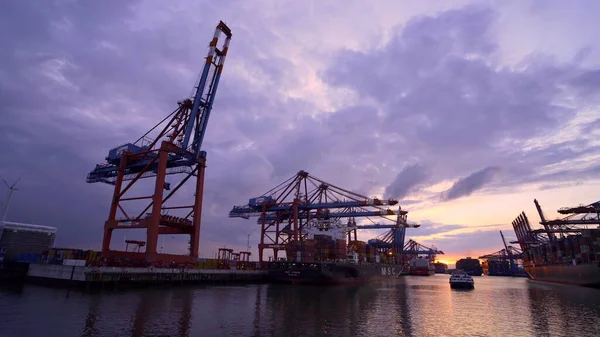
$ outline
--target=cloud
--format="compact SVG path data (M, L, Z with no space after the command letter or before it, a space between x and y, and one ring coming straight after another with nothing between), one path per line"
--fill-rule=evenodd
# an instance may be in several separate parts
M85 184L85 176L115 146L135 140L175 108L178 100L188 96L201 68L214 27L221 18L233 28L233 37L204 144L208 156L201 241L203 254L211 255L216 245L246 248L245 230L256 230L255 222L227 218L228 209L268 190L302 169L331 183L371 196L388 194L416 207L440 193L431 188L456 181L453 197L485 187L487 193L536 181L550 186L571 179L586 181L599 177L592 158L600 153L593 128L597 106L598 70L590 65L595 49L581 43L569 49L581 49L581 57L557 60L554 49L534 53L514 63L506 63L507 43L516 39L503 37L502 6L463 6L457 2L403 6L397 3L348 6L347 1L329 4L288 2L276 5L267 0L253 5L225 2L217 8L204 1L184 1L167 5L159 1L112 1L102 3L52 2L35 3L5 1L0 3L0 37L7 52L0 54L0 143L1 151L0 176L10 181L23 175L19 191L15 193L9 219L58 226L60 246L99 246L112 192L111 186ZM477 180L477 169L499 167L503 168L492 181L484 172ZM579 18L564 17L561 22L579 29ZM193 192L187 187L178 201L189 201ZM331 12L340 13L335 20L324 19Z
M465 177L461 178L454 183L451 188L444 192L441 197L445 201L451 200L470 195L475 191L481 188L488 183L493 179L495 174L500 170L496 167L487 167L483 169L475 172Z
M447 224L437 223L427 220L418 222L422 226L417 230L407 229L407 235L413 235L416 237L427 237L433 235L443 235L449 232L457 230L469 228L470 227L466 225L456 224Z
M451 225L439 224L430 226L437 230L424 233L419 232L417 233L407 232L407 240L412 239L426 246L434 246L445 253L436 258L452 262L469 256L473 258L498 251L504 248L499 231L502 230L508 243L514 236L511 225L494 224L474 226L460 225Z
M394 198L401 199L408 195L410 192L420 184L424 182L427 177L424 167L418 164L413 164L404 167L398 174L395 179L391 184L386 187L385 192L385 196L390 198Z
M5 18L0 21L23 34L16 37L5 28L1 33L10 53L2 54L0 102L1 106L0 144L7 149L2 154L11 161L3 161L0 173L4 179L13 179L22 174L21 188L14 196L9 219L59 227L58 245L97 248L101 240L103 223L107 216L112 186L85 184L85 175L105 157L109 149L136 139L176 107L176 102L190 93L196 76L200 72L207 46L217 21L209 20L187 24L176 18L183 9L161 6L166 20L153 22L151 26L144 26L144 18L137 16L149 2L129 1L110 1L99 8L92 4L50 2L34 6L3 3ZM261 159L261 150L243 151L248 138L260 143L257 127L249 134L238 132L237 126L242 117L258 115L261 104L272 105L269 110L293 109L294 103L282 104L244 77L244 71L255 70L266 79L279 77L287 63L259 62L256 53L261 43L244 42L243 32L234 28L235 37L217 96L205 144L208 154L208 161L202 235L203 242L228 242L224 225L229 207L270 185L271 164ZM115 243L122 234L140 237L144 233L115 232ZM179 200L189 198L193 192L188 188ZM207 4L202 4L204 14L213 12ZM171 249L180 250L179 243L173 240ZM151 184L144 182L142 188L149 189ZM245 241L234 236L233 243ZM206 32L203 39L196 30ZM262 85L277 86L267 81ZM23 25L29 19L33 20L31 24ZM242 60L250 65L240 64Z
M427 183L434 184L469 174L476 167L502 167L506 173L494 188L505 186L509 183L520 184L539 176L544 168L557 162L557 155L566 160L586 157L599 153L592 136L570 141L554 139L549 143L548 136L569 122L577 120L595 96L591 91L578 90L576 79L592 77L596 70L582 68L575 64L556 62L551 56L538 53L527 57L516 67L504 67L496 63L500 55L500 47L494 38L497 13L486 6L468 6L457 10L450 10L434 15L415 18L396 30L387 44L374 52L344 50L337 53L331 66L323 74L324 81L331 85L346 88L360 94L362 101L376 106L383 118L365 118L361 124L381 123L379 128L389 142L387 153L389 160L382 160L386 168L383 172L393 182L391 167L417 160L433 178ZM475 179L487 181L491 168L459 184L453 192ZM539 137L541 146L535 149L527 148L526 143ZM371 69L359 77L355 76L354 69ZM580 123L573 129L578 130L587 127L587 123ZM585 84L594 88L595 81L586 80ZM571 167L573 174L578 169ZM542 179L552 179L547 175Z

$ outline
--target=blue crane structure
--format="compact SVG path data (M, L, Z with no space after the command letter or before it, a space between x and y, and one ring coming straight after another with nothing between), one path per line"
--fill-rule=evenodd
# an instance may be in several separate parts
M501 230L500 233L504 247L504 248L499 251L492 253L480 256L479 259L486 260L488 265L488 275L495 276L520 276L524 274L521 264L519 262L523 257L522 251L510 245L508 245Z
M518 243L523 253L522 261L525 268L537 266L545 266L565 263L565 258L571 258L576 263L590 263L594 258L589 254L579 254L576 247L580 245L579 241L591 227L600 225L600 201L585 205L580 205L572 207L565 207L558 209L558 213L566 216L551 221L546 218L538 201L534 199L534 203L537 209L543 228L532 229L527 217L523 211L512 223L517 240L510 243Z
M582 205L571 207L564 207L559 209L558 213L568 216L558 219L548 220L543 212L541 207L537 199L533 200L540 218L541 229L532 229L525 212L523 212L512 222L513 228L517 237L516 241L509 242L519 244L522 252L526 253L530 248L542 245L549 242L554 242L560 239L564 239L571 235L581 234L581 231L591 225L596 225L600 224L600 201L587 205Z
M421 255L426 255L430 261L434 261L437 255L441 255L445 253L434 246L427 247L411 239L405 243L405 236L406 228L402 227L398 228L392 228L390 231L368 241L368 244L376 248L379 252L387 254L391 256L399 256L397 263L401 262L406 265L413 259Z
M206 159L206 152L202 150L202 144L232 35L231 30L224 22L220 21L211 40L203 69L197 81L191 97L178 102L178 108L135 142L123 145L110 150L105 163L97 165L87 176L87 183L103 182L115 186L108 219L105 223L102 251L104 257L142 259L148 264L165 260L181 263L195 262L198 256L199 240ZM112 234L115 229L140 229L146 229L146 250L142 253L111 250L110 246ZM158 236L162 234L182 234L190 236L190 255L169 255L157 253ZM195 177L195 196L193 205L179 205L173 203L175 193L192 177ZM144 178L155 178L153 195L130 196L134 185ZM124 204L131 201L145 202L146 206L141 205L142 212L127 212ZM186 174L174 189L165 181L166 175ZM222 33L226 36L222 47L218 48L218 40ZM156 130L161 130L153 137L148 136ZM178 215L168 214L175 211ZM165 196L165 190L171 191ZM171 201L167 207L166 202Z
M397 211L383 207L397 205L399 201L392 199L384 200L376 198L370 198L334 185L315 177L304 171L298 173L260 196L249 200L247 205L233 207L229 213L229 218L243 218L258 217L257 222L261 227L261 240L258 246L260 263L264 262L264 249L272 249L276 260L280 250L284 250L288 243L304 241L308 235L308 229L314 227L325 229L332 227L342 228L347 234L349 241L353 236L356 241L358 229L416 228L420 225L406 223L406 216L407 212L399 207ZM357 225L356 218L364 218L372 223ZM341 221L347 219L346 223Z

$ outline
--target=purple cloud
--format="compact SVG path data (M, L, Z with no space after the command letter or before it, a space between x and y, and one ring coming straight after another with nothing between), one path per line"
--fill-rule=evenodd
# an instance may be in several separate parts
M470 195L475 191L483 187L493 179L495 174L500 170L496 167L486 167L467 176L461 178L454 183L451 188L446 191L442 193L442 200L446 201L451 200Z
M401 199L408 195L412 191L418 186L423 183L426 179L428 177L424 167L418 164L412 164L404 167L398 174L395 179L391 184L386 187L385 192L386 197Z
M534 181L550 186L572 179L597 179L597 167L564 167L550 173L542 170L562 160L577 160L600 154L592 136L594 123L581 124L581 138L546 141L532 147L532 140L556 134L582 110L597 107L598 70L585 61L592 58L594 49L580 43L581 55L568 61L557 61L552 51L530 55L514 66L502 62L507 43L498 37L498 8L470 6L449 10L433 7L420 15L384 27L381 19L364 16L372 12L339 2L326 11L312 10L291 2L281 7L226 4L218 8L201 1L182 2L177 6L147 1L106 1L102 3L54 2L35 3L4 1L0 5L0 37L4 42L0 62L0 143L1 148L0 177L10 180L23 176L8 219L60 227L58 245L98 248L112 190L110 186L86 185L84 176L116 146L136 139L175 108L177 101L188 96L201 67L214 26L220 18L231 26L234 35L204 143L208 155L201 249L208 256L218 243L245 249L246 233L256 229L256 223L227 219L230 206L247 202L302 169L335 184L368 195L384 194L398 198L411 197L404 205L421 201L411 194L443 181L457 181L447 192L451 200L483 188L492 190ZM331 22L321 15L342 10L349 19ZM483 169L501 166L502 175ZM377 22L374 26L364 30L365 22ZM185 241L171 243L176 250Z

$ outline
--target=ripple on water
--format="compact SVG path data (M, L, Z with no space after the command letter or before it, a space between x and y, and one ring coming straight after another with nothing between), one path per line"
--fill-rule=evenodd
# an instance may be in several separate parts
M0 289L0 336L252 336L480 336L600 336L600 290L533 283L523 279L495 277L475 277L476 289L463 291L450 289L447 274L426 277L409 277L361 286L318 287L313 286L260 285L225 287L202 287L158 288L98 294L90 294L32 286L26 286L20 290Z

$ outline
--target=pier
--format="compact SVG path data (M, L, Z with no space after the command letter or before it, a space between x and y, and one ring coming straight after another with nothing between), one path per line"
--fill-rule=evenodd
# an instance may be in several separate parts
M107 286L124 285L179 284L222 283L226 284L233 283L261 283L265 281L266 272L262 270L237 270L159 268L111 267L94 267L36 264L30 264L26 278L27 282L44 284L61 285L70 285L83 286L89 288L102 288Z

